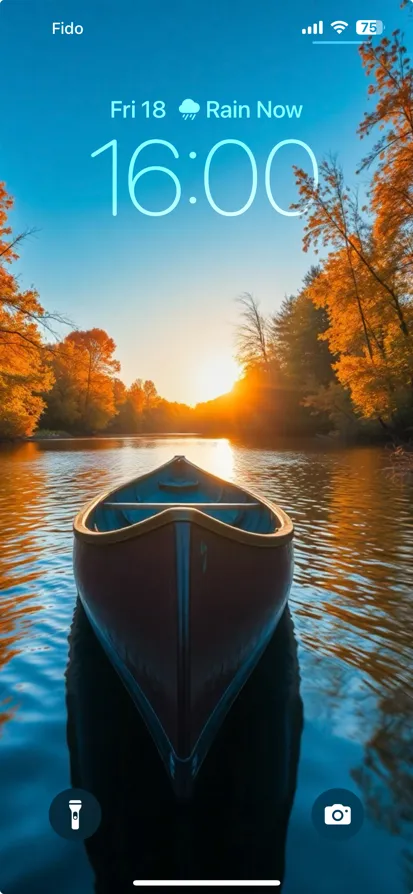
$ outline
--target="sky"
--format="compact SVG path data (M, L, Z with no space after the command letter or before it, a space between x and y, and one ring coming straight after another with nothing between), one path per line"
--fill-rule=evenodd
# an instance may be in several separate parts
M24 243L15 270L23 287L36 286L43 306L65 316L81 329L99 326L114 338L126 385L138 377L153 379L162 397L194 404L228 390L237 371L233 358L238 309L235 298L247 290L256 296L264 313L276 312L285 296L297 291L312 259L301 251L303 220L278 213L271 205L265 186L265 167L271 151L281 140L299 140L309 146L319 163L328 152L338 153L350 183L365 148L355 133L367 107L367 78L362 70L357 47L342 42L357 39L355 24L360 17L383 20L387 36L396 26L405 29L408 47L413 44L413 17L394 0L348 0L283 4L273 0L211 0L139 3L132 0L74 2L49 0L4 0L0 5L2 60L2 129L0 133L0 177L16 200L11 220L14 231L36 230ZM269 185L275 202L286 211L296 198L292 164L313 170L309 155L303 146L288 144L275 153ZM207 116L207 102L233 107L234 102L250 106L250 118ZM257 102L270 107L302 106L300 117L257 117ZM323 19L323 38L338 41L343 45L318 45L301 29ZM239 215L225 216L212 207L239 211L249 200L256 165L256 195L249 208ZM184 118L178 109L187 98L201 106L194 119ZM82 34L53 34L53 22L82 26ZM111 103L130 105L135 101L135 118L111 113ZM225 139L243 142L217 147L209 164L209 203L204 171L210 151ZM166 210L179 191L180 200L170 213L151 217L133 203L152 212ZM142 148L129 172L132 155L141 144L151 140L165 141ZM152 117L153 102L165 103L165 116ZM349 23L340 37L330 24L338 19ZM113 187L115 151L117 211L113 216ZM152 171L135 178L144 168L159 166L173 172Z

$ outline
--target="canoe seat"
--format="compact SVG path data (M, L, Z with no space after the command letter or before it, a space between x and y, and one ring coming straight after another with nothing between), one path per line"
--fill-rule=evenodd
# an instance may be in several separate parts
M158 485L159 489L173 492L194 491L199 488L199 482L196 480L188 480L171 479L167 480L159 480Z

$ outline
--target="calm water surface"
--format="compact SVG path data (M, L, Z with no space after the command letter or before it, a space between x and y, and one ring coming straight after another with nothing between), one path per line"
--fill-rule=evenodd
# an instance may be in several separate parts
M118 856L132 833L136 844L135 865L124 852L125 880L111 890L132 892L132 878L144 877L145 859L167 873L167 841L179 820L158 776L158 760L142 732L137 732L135 713L90 631L76 600L71 561L72 519L79 506L103 489L154 467L178 453L221 476L234 479L281 503L296 525L296 569L290 603L293 625L281 630L263 671L266 681L258 696L249 688L205 768L205 778L216 779L214 764L221 767L220 787L233 820L224 819L246 854L262 851L263 866L273 843L268 797L276 801L287 774L290 815L285 850L285 894L365 894L410 894L413 888L413 688L412 657L413 595L413 481L391 473L388 452L377 448L335 449L323 445L304 449L258 449L218 440L171 437L28 444L0 449L0 777L2 808L0 815L0 890L5 894L30 892L92 894L93 890L105 891L116 859L107 855L115 843L108 840L106 852L62 840L52 832L48 822L49 804L57 793L80 781L100 790L99 797L123 805L125 829L119 833ZM311 822L311 806L320 793L336 786L354 791L364 803L367 818L361 832L348 842L332 844L319 837ZM239 714L245 710L256 735L267 742L261 808L238 828L237 792L229 790L238 750L228 743L232 733L242 753L252 747ZM210 863L226 836L210 798L209 808L202 807L204 850ZM304 724L298 719L296 698L292 720L276 687L284 688L284 676L300 693L304 709ZM140 796L135 744L140 736L140 762L146 781ZM189 852L184 824L173 847ZM259 778L251 762L251 774L242 773L241 787ZM128 779L135 796L128 801ZM272 713L278 726L268 724ZM284 853L284 840L276 842Z

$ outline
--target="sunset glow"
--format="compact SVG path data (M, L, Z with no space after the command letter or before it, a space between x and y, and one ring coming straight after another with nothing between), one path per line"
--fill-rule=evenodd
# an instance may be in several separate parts
M218 355L212 357L200 367L199 372L195 373L195 387L196 401L200 403L206 401L212 400L218 396L230 392L236 381L240 378L241 370L234 357Z

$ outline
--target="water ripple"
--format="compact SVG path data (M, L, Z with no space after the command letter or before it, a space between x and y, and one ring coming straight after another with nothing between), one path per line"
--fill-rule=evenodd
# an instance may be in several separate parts
M300 650L302 685L307 718L321 728L324 721L333 735L364 748L352 775L377 823L386 826L386 809L391 805L391 824L402 833L412 812L411 796L413 772L410 746L413 710L412 638L413 606L413 480L396 480L388 475L388 456L379 449L328 450L319 448L274 450L232 445L221 439L142 438L29 444L0 450L0 604L0 744L2 748L2 773L18 774L21 795L8 806L7 817L9 841L37 835L26 813L22 833L21 803L30 803L30 788L36 791L37 779L53 762L64 789L67 773L65 734L64 673L67 660L67 638L76 596L72 573L72 520L80 505L107 488L146 471L180 452L212 472L238 481L279 503L292 516L295 526L295 572L291 603ZM316 775L322 775L322 758L319 754ZM308 758L309 766L314 764L314 752Z

